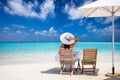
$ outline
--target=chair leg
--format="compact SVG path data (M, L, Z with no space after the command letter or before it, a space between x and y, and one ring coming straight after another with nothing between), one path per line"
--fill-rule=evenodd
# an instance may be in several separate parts
M62 68L60 71L60 76L62 73Z
M73 75L75 73L74 66L73 64L72 66L71 75Z
M81 74L83 74L84 69L84 65L82 63L82 67Z
M64 64L61 64L61 66L60 75L61 75L64 69Z
M61 66L60 75L61 75L63 70L63 66Z
M93 65L94 72L93 70L94 74L95 73L96 67L96 65Z
M73 74L75 74L75 69L73 64Z
M77 69L81 70L79 69L81 69L80 64L80 59L78 59L78 62Z
M73 75L73 71L71 71L71 75Z

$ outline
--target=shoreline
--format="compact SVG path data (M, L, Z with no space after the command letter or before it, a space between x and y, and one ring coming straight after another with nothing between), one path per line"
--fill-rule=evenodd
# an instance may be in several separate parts
M29 63L48 63L46 62L51 63L59 62L55 60L55 55L48 54L46 55L36 55L22 56L3 56L5 57L0 56L0 65L4 65L17 64L21 64L24 63L22 64ZM108 55L110 56L106 55L98 54L97 57L97 62L112 62L112 55ZM120 55L115 55L114 58L114 62L120 62Z

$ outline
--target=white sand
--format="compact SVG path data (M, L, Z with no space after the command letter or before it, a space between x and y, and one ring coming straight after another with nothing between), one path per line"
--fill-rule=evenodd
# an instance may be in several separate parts
M111 71L112 66L110 65L112 65L110 57L105 57L104 55L105 59L101 59L104 57L98 57L97 66L96 74L92 73L87 73L81 74L80 71L74 75L70 76L71 75L59 75L60 67L59 68L59 63L55 61L53 56L47 56L45 57L29 58L6 58L2 59L1 57L0 62L0 80L120 80L120 77L114 78L110 78L105 76L105 75L107 72L111 73L112 69ZM115 70L116 68L115 72L120 73L120 58L116 58L118 59L115 59Z

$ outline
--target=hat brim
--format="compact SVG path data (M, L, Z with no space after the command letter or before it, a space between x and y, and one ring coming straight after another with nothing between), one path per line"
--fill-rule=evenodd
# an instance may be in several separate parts
M69 45L74 43L76 41L72 40L68 41L65 37L69 37L70 36L74 38L73 34L66 32L67 33L63 33L60 37L60 41L64 44Z

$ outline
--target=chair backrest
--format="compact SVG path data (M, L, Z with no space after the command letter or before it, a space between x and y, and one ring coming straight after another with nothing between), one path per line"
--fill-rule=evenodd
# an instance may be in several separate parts
M97 49L84 49L83 52L83 60L96 60L97 56Z
M72 49L60 49L60 60L74 60L74 55L73 57Z

